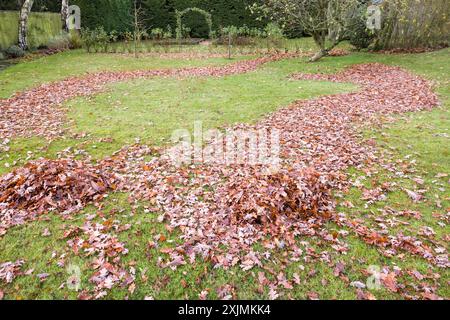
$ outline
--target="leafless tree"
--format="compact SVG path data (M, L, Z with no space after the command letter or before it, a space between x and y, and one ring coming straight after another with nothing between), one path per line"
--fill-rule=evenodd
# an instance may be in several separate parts
M307 34L311 35L320 49L311 59L311 61L316 61L325 56L345 37L346 32L349 28L350 18L356 11L358 4L358 0L262 0L263 4L255 4L252 8L258 11L285 26L300 28Z
M146 31L145 28L145 18L144 20L145 12L140 4L140 2L138 6L138 1L134 0L133 21L133 30L134 52L135 58L138 58L138 46L141 42L142 38Z

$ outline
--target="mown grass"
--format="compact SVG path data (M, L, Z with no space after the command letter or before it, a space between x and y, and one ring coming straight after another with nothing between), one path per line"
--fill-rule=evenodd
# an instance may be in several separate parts
M54 55L41 57L33 60L17 64L10 67L0 73L0 98L7 98L11 96L16 92L31 88L40 84L60 80L72 76L79 76L88 73L92 73L102 71L117 71L130 70L171 68L188 67L210 65L218 65L232 62L241 59L247 59L250 57L234 57L232 61L224 58L196 59L172 59L150 56L144 56L138 59L134 58L132 55L106 54L99 53L91 54L86 54L83 49L68 51Z
M288 81L285 76L293 72L335 72L354 63L380 62L403 67L436 82L436 91L440 94L442 106L432 111L401 115L397 122L380 128L368 128L364 136L375 138L381 149L390 150L398 157L413 156L417 161L417 174L425 179L426 202L414 203L401 191L390 193L385 201L365 208L358 189L352 189L346 197L356 207L339 209L351 216L363 218L370 224L379 209L389 206L399 210L418 210L424 215L421 220L400 218L412 224L404 230L413 234L422 226L432 226L439 240L450 233L449 227L438 225L432 213L444 213L450 206L448 195L448 178L436 178L436 173L450 173L449 137L450 119L450 103L448 49L437 52L411 55L388 55L357 53L343 57L327 58L315 64L307 64L304 59L292 59L270 64L253 73L216 79L159 79L134 81L110 86L107 92L92 98L77 99L70 102L70 117L75 121L71 131L88 133L87 138L60 140L48 143L39 139L20 140L14 141L8 158L23 161L27 150L33 150L36 156L55 156L57 152L69 146L84 148L93 156L99 158L138 137L150 144L161 144L166 142L174 128L189 128L194 120L203 120L205 128L226 126L236 122L254 122L269 112L300 98L308 98L323 94L337 93L357 89L351 85L320 82ZM201 262L180 267L175 271L157 267L158 251L148 246L148 241L158 234L164 234L169 241L178 239L176 231L169 233L162 223L157 222L155 214L145 213L143 204L131 209L126 194L112 194L105 202L101 212L104 218L98 217L93 221L111 219L134 225L131 229L118 235L130 251L123 263L135 266L137 272L136 289L132 295L126 288L115 288L106 297L113 299L142 299L148 295L158 299L196 299L202 290L209 290L208 298L217 298L216 289L225 283L234 286L238 298L260 299L269 297L267 287L262 293L258 291L257 268L244 272L237 268L229 270L213 269L210 262ZM25 269L34 268L33 275L19 277L10 285L0 285L7 299L23 299L76 298L77 293L66 288L57 289L69 276L65 268L58 266L51 253L57 252L56 257L67 251L66 262L80 266L82 273L82 288L92 288L88 280L92 272L89 265L90 259L72 253L61 238L64 225L81 225L87 214L98 212L97 208L90 206L71 221L65 221L51 213L48 221L42 220L11 229L0 241L0 262L26 259ZM299 241L310 241L318 252L329 251L333 260L346 263L345 275L352 281L366 282L367 276L364 272L369 265L397 267L410 270L415 269L425 275L429 270L440 274L438 295L450 298L449 272L430 266L425 260L407 254L403 257L389 258L351 234L346 240L351 247L347 255L339 255L328 245L309 238L300 238ZM321 262L284 264L283 250L275 253L269 267L277 272L284 271L290 280L294 272L299 274L302 284L291 290L281 290L282 298L307 299L309 293L314 292L322 299L356 299L355 289L333 275L332 268ZM381 170L365 182L369 186L374 182L395 181L403 188L412 188L413 181L396 178ZM400 295L382 289L371 291L379 299L401 299ZM49 279L41 283L35 276L40 273L50 273ZM401 281L409 286L418 282L409 276ZM99 138L112 137L112 143L99 143ZM45 227L51 231L50 237L42 237ZM435 199L441 199L441 209L436 204ZM331 223L327 227L332 230L338 227ZM59 68L57 62L47 68Z
M115 141L107 147L106 152L125 144L131 144L137 137L144 143L155 145L166 144L176 129L187 129L192 132L195 121L201 121L203 129L215 128L232 125L236 123L249 123L254 122L271 112L298 99L307 99L323 94L339 93L355 89L353 85L290 81L286 78L295 68L296 63L292 61L290 67L286 68L283 63L273 63L253 73L221 78L192 78L183 80L161 79L141 80L110 86L108 92L89 99L82 98L69 103L69 116L74 122L74 131L88 133L97 138L112 137ZM96 153L101 152L103 147L98 146Z
M227 57L228 47L220 45L210 49L206 46L171 46L167 47L169 55L164 56L166 52L162 47L152 51L139 53L139 59L135 58L133 53L128 51L124 54L120 53L93 53L87 54L84 49L72 50L57 54L19 63L0 73L0 99L10 97L15 93L45 83L60 80L68 77L103 71L115 71L191 67L209 65L220 65L233 62L237 60L250 59L255 54L254 50L242 55L239 48L233 48L232 53L232 59L224 58L196 58L195 54L219 54ZM309 52L316 49L312 38L297 39L286 40L281 47L277 49L282 51L286 48L292 52L296 50L303 52ZM170 53L181 54L193 54L191 58L182 59L170 58ZM114 46L128 48L130 44L119 43ZM344 42L338 47L348 49L350 44ZM261 49L259 53L264 53L268 49ZM276 49L270 48L272 53Z
M238 123L248 123L256 121L268 113L299 99L306 99L325 94L341 93L356 89L356 85L321 82L291 81L287 77L305 64L303 60L293 59L269 64L254 72L247 74L218 78L156 79L138 80L111 85L106 92L92 97L78 98L66 103L69 110L68 117L71 123L68 136L51 142L38 138L13 140L10 144L10 151L0 155L0 173L10 171L12 167L20 166L30 159L42 157L56 158L58 152L70 147L74 149L84 150L95 159L100 159L139 139L143 143L161 146L169 143L172 133L178 129L192 130L195 121L201 121L204 129L223 127ZM70 134L84 134L84 138L73 139Z

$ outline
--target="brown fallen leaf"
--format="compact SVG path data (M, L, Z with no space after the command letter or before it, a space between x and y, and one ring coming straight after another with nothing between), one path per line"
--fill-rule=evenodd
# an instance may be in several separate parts
M40 273L42 274L38 274L37 277L39 278L40 282L44 282L49 276L49 274L47 273Z
M207 296L209 292L207 291L209 290L202 290L200 294L199 295L199 299L202 300L207 300Z
M309 300L319 300L319 294L316 292L308 292L307 295Z
M420 194L416 192L412 191L408 189L404 189L405 191L408 195L414 202L418 202L422 200L423 198L424 197Z
M51 236L51 233L48 228L45 228L42 234L43 237L47 237Z
M367 291L361 290L363 289L358 288L357 291L357 299L360 300L377 300L375 296L371 293Z
M337 262L334 269L333 274L336 277L338 277L344 272L345 268L345 264L341 262Z
M398 291L397 282L395 273L391 272L387 274L382 274L381 278L381 282L382 282L384 286L394 293Z

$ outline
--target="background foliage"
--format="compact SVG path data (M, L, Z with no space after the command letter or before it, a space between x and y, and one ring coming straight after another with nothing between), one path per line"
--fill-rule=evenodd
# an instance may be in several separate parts
M173 31L176 27L176 21L175 10L181 11L187 8L196 7L205 10L212 14L213 18L213 29L217 30L221 27L225 27L231 25L241 27L245 25L252 27L264 28L267 23L266 21L257 21L248 8L256 0L138 0L138 6L142 5L146 20L147 29L160 28L166 29L169 25ZM132 21L132 16L133 0L71 0L70 4L78 5L81 9L82 17L82 26L93 29L102 25L107 32L115 30L120 33L131 29ZM183 18L183 24L187 27L191 29L191 37L208 37L208 27L203 17L199 14L195 12L191 12ZM50 0L35 0L33 7L33 11L43 11L60 12L60 1ZM0 10L18 10L17 0L2 0L0 3Z
M192 7L196 7L205 10L212 14L213 24L213 30L217 30L222 27L231 26L241 27L243 26L263 28L268 23L265 21L257 21L255 17L248 8L255 0L160 0L143 0L142 3L145 9L150 28L166 28L169 24L173 31L176 27L176 23L175 10L182 10ZM208 27L203 17L199 14L195 12L187 13L183 18L183 23L186 27L190 28L192 37L208 37Z
M110 32L114 30L121 33L131 29L132 23L132 0L98 0L94 1L90 0L71 0L70 4L78 5L81 10L81 21L82 27L87 27L91 29L101 26L108 32Z
M383 28L377 35L377 39L375 45L376 49L412 48L421 47L433 47L449 45L450 39L450 0L391 0L384 2L382 7L383 17Z
M61 5L60 1L54 0L35 0L32 9L32 11L39 12L44 12L48 11L53 12L59 12L61 9ZM18 0L1 0L0 5L0 10L19 10Z
M449 44L450 24L450 0L390 0L384 2L382 7L383 17L383 27L381 31L371 35L366 32L364 15L348 39L360 49L371 45L376 49L383 49L445 46ZM223 27L234 26L264 29L269 21L259 19L247 8L252 4L262 0L137 0L144 10L146 29L160 29L175 35L176 23L175 11L193 7L197 7L212 14L213 24L213 30L218 31ZM70 4L75 4L81 7L82 15L82 26L92 29L102 26L106 32L116 31L121 34L132 29L132 16L133 0L70 0ZM204 18L198 13L192 12L183 17L183 24L189 31L190 37L208 37L208 27ZM15 18L9 12L0 23L0 44L2 48L16 38ZM39 30L47 30L51 33L43 36L35 34L31 35L32 45L41 44L40 37L53 37L56 24L56 18L52 17L48 23L39 22L32 28L32 32ZM35 0L32 10L36 12L60 12L60 1L52 0ZM0 10L11 10L18 11L18 0L0 0ZM303 35L303 30L295 29L284 31L288 37L299 37ZM366 0L357 0L365 6L372 1Z
M46 45L51 39L60 34L61 28L61 24L60 15L56 13L42 12L34 12L30 15L29 26L29 30L28 34L29 38L29 43L31 48L36 48L43 45ZM12 11L0 11L0 50L4 50L18 42L18 28L13 26L18 26L18 12Z

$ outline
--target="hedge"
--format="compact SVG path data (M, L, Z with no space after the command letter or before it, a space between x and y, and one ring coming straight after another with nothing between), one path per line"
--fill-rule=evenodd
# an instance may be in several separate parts
M232 25L240 27L244 25L251 27L255 27L264 28L267 22L257 21L248 8L255 0L145 0L141 0L140 3L145 12L145 22L148 29L159 28L166 29L169 25L173 32L176 28L176 19L175 14L176 10L181 11L188 8L196 7L205 10L212 14L213 22L213 30L218 30L219 28ZM132 29L132 22L133 0L73 0L69 3L79 5L81 12L82 26L92 29L102 25L107 32L115 30L119 32L123 32ZM209 32L208 27L203 16L195 12L187 13L183 18L183 25L191 29L191 36L198 37L207 37Z
M142 0L143 6L146 10L149 27L154 28L166 28L169 24L173 31L176 27L175 10L183 10L187 8L196 7L204 10L212 14L213 26L213 30L218 30L220 27L233 26L241 27L245 25L252 27L264 28L267 23L266 21L258 21L248 8L255 0L158 0ZM196 37L208 37L208 27L203 16L195 12L191 12L183 17L183 24L187 27L191 29L191 36Z
M146 24L148 29L157 28L162 28L166 29L169 24L173 32L176 28L176 22L175 11L195 7L205 10L212 14L213 24L213 30L218 30L220 27L233 26L241 27L245 25L262 29L266 26L267 21L259 21L253 16L248 8L255 0L138 0L139 3L145 11ZM81 10L81 21L82 27L87 27L92 29L102 25L108 33L114 30L120 33L132 30L132 22L133 0L70 0L70 5L78 5ZM207 37L209 29L204 19L201 15L195 12L191 12L183 17L183 24L187 27L191 29L191 36L196 37ZM31 11L50 11L59 12L60 8L60 1L48 0L36 0ZM0 4L0 10L12 10L17 9L17 0L3 0Z
M81 26L90 28L91 30L102 25L106 32L110 32L114 30L121 33L131 29L132 25L132 0L71 0L70 4L79 6L81 10Z
M61 25L60 15L56 13L46 13L34 12L30 14L28 37L30 48L36 48L43 45L46 45L50 39L60 34L62 26ZM19 13L15 11L0 11L0 50L4 50L18 42L18 27Z

